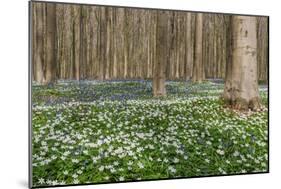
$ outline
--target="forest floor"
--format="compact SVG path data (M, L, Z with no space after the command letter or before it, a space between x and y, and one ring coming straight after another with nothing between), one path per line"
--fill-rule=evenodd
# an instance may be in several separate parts
M268 109L268 93L267 86L260 86L260 94L264 108L260 112L239 113L224 107L221 99L219 98L223 91L223 83L218 81L195 84L188 82L170 81L166 83L167 97L156 99L152 97L152 87L150 81L109 81L105 82L93 81L76 82L72 81L60 81L53 86L43 86L32 84L32 104L33 152L32 158L33 172L33 186L42 186L74 184L112 182L201 176L264 172L268 171Z

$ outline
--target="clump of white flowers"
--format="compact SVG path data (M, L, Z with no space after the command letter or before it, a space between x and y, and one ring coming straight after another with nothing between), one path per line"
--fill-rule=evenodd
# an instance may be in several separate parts
M224 155L225 153L223 150L219 149L217 149L216 152L220 155Z

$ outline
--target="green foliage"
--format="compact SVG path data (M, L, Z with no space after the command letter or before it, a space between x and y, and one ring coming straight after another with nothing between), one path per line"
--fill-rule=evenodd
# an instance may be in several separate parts
M34 100L32 123L33 123L33 176L34 186L106 182L183 177L246 173L263 172L268 171L268 145L267 131L268 119L268 111L256 112L250 114L236 113L231 110L224 108L219 96L222 92L224 85L208 82L196 85L182 82L167 82L168 96L159 100L151 97L151 82L108 82L102 83L96 82L83 85L59 83L52 88L40 86L34 86L33 100ZM45 95L63 97L63 101L52 101L41 98ZM263 103L267 106L267 91L263 88L261 94ZM80 99L79 94L84 96Z

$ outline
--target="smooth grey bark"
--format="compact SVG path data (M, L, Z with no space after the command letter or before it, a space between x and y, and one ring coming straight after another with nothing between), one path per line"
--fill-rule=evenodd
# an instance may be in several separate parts
M224 92L223 96L226 103L232 107L236 109L247 110L249 109L256 110L260 108L260 100L258 88L257 67L257 47L256 24L256 18L248 16L232 16L232 52L231 61L227 63L227 68L225 85Z

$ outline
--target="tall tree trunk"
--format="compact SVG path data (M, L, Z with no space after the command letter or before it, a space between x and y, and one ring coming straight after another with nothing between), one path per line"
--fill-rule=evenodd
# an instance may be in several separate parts
M258 89L257 66L257 52L256 19L255 17L243 16L232 16L232 55L231 57L232 61L228 62L227 67L227 72L225 85L224 92L224 96L225 102L232 107L237 109L246 110L250 109L255 110L260 109L260 101Z
M113 47L112 49L113 53L112 51L113 56L112 65L112 78L116 79L117 77L117 49L116 47L118 46L117 39L116 35L118 27L116 24L117 16L117 11L116 9L112 9L112 33L113 31L112 38ZM121 42L120 45L121 47Z
M195 25L196 23L195 30L195 37L194 58L192 78L192 81L200 83L204 78L204 71L202 57L202 45L203 27L203 15L202 13L198 13L196 16L196 18Z
M55 63L56 57L56 5L52 3L47 3L46 6L46 77L44 82L45 84L49 84L54 82L56 77L56 61Z
M157 11L156 36L156 61L154 65L153 78L153 96L157 97L160 96L165 96L166 94L165 81L166 74L167 54L167 26L168 20L167 13L164 11L159 11L158 13Z
M45 6L45 4L38 3L34 3L33 6L34 13L33 18L33 24L34 28L33 30L35 35L33 35L34 44L33 48L34 58L33 63L34 61L34 77L35 81L41 84L42 84L45 78L44 79L43 64L43 54L44 56L43 49L44 44L43 41L43 36L44 32L43 25L43 9Z
M268 77L268 42L268 18L264 17L257 17L257 53L258 71L258 78L260 81L264 81L267 82L268 80L267 75Z
M105 64L105 78L106 80L110 78L110 71L111 55L111 34L111 9L112 8L108 7L105 9L106 21L106 47Z
M185 43L185 59L186 63L185 74L185 79L189 80L192 73L192 69L193 53L193 46L191 42L192 42L192 30L191 25L192 27L192 22L191 22L192 17L191 13L187 13L186 18L186 27L185 34L186 32Z
M124 44L124 67L123 78L127 78L128 74L128 65L129 43L128 37L129 33L129 18L131 18L127 15L129 15L128 11L130 10L124 8L124 24L122 30L123 28Z
M80 78L80 40L81 42L80 35L80 27L81 13L80 15L81 7L79 6L74 6L73 9L73 29L73 51L74 73L74 78L77 80L81 79Z
M100 42L99 46L101 55L100 54L99 71L99 75L98 79L100 80L104 80L105 73L104 75L104 73L106 69L105 64L106 66L106 59L107 37L107 7L101 7L100 12Z

